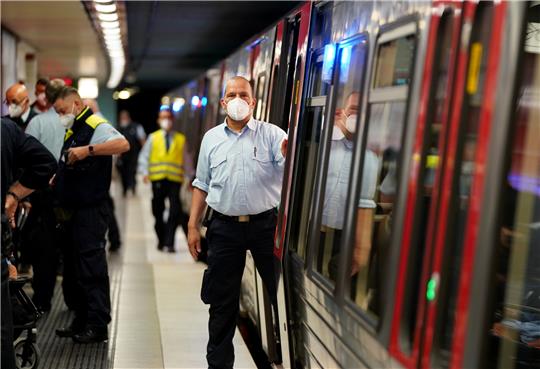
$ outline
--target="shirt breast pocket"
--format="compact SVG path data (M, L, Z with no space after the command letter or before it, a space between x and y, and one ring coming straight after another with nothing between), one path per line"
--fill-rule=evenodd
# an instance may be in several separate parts
M222 187L226 181L228 177L227 168L227 159L225 155L221 156L217 156L211 159L210 166L210 173L211 175L210 186L215 186Z
M273 178L274 172L274 167L272 157L267 152L258 153L253 156L253 163L254 175L264 180Z

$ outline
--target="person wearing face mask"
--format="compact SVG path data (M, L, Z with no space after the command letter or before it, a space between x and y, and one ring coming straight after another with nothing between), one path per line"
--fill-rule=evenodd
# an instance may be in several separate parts
M155 221L154 227L158 240L157 250L175 252L174 243L176 231L179 223L187 236L187 216L182 209L180 199L180 188L185 179L189 179L191 172L188 157L186 139L183 134L173 131L173 113L169 110L160 110L158 117L158 122L160 129L150 134L140 153L138 163L139 171L143 176L145 183L151 182L153 195L152 200L152 210ZM169 212L167 221L162 220L165 210L165 199L169 200Z
M49 82L47 78L41 78L36 82L35 89L35 93L36 99L31 106L32 110L38 114L44 113L48 111L50 107L46 98L46 88Z
M5 102L8 106L8 114L10 119L12 120L24 131L29 123L37 114L37 113L30 108L30 103L28 91L24 85L20 83L16 83L7 89L5 97Z
M249 248L275 310L276 306L276 282L273 262L274 236L277 214L276 208L279 204L287 144L286 133L277 126L253 119L253 110L256 103L250 83L245 78L238 76L227 81L224 97L220 101L227 114L225 121L206 132L201 144L193 193L188 235L188 247L195 260L201 251L200 221L207 204L208 206L206 219L208 248L208 267L204 273L201 294L203 302L210 305L209 314L209 338L206 356L209 368L232 368L234 363L234 349L232 341L234 336L239 308L240 285L245 264L246 252Z
M55 284L58 260L57 243L57 231L55 217L53 209L54 199L52 189L47 188L34 192L29 198L32 207L25 225L25 230L21 235L20 245L22 250L27 251L33 270L32 286L34 290L33 301L40 311L50 311ZM65 129L60 122L59 117L52 106L54 100L64 86L64 80L56 79L48 82L45 90L47 111L34 117L27 126L26 133L34 137L47 148L58 162L62 148Z
M354 146L353 142L358 122L358 105L360 101L360 92L352 92L346 97L344 108L336 108L331 143L321 225L321 239L320 244L325 246L319 248L319 253L317 261L319 270L326 271L324 250L330 250L331 258L327 261L328 275L334 282L337 275L337 267L339 259L342 231L344 222L349 180ZM352 274L357 274L359 265L365 262L363 253L366 249L365 240L370 240L371 224L365 226L366 218L371 219L375 205L374 201L379 160L372 151L366 150L363 164L360 200L358 204L357 243L358 249L355 249Z
M135 196L136 190L137 159L141 149L144 145L146 139L146 135L144 129L139 123L132 121L129 111L123 110L119 114L119 124L118 129L130 143L130 150L119 157L116 163L117 168L121 176L124 198L130 189Z
M108 339L107 327L110 320L110 306L109 281L105 247L105 237L109 212L108 198L111 180L112 156L129 150L129 143L113 126L104 119L94 114L90 108L84 105L78 91L71 87L63 87L53 105L66 131L59 166L54 183L54 189L66 234L70 237L71 248L64 248L64 277L74 280L78 288L74 289L73 306L76 315L70 326L56 330L56 334L61 337L71 337L75 342L82 343L102 342Z

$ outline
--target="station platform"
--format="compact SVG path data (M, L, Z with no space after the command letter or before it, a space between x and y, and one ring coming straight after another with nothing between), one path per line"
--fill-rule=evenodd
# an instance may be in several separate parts
M109 254L109 269L111 284L112 321L109 327L109 339L107 343L84 345L76 344L70 339L56 337L54 331L57 327L69 324L72 318L71 313L64 304L59 279L51 311L42 317L38 324L38 343L41 353L39 368L72 369L133 369L138 368L151 369L206 368L206 355L208 308L200 299L200 288L205 265L193 261L188 251L185 236L180 227L177 232L176 253L165 253L157 250L150 204L151 194L150 185L139 184L138 195L125 198L114 196L118 221L123 235L120 252ZM235 368L252 368L256 366L238 331L234 338L235 352Z

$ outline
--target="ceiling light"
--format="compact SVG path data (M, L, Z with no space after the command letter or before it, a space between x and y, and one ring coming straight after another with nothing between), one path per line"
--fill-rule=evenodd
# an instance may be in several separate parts
M97 78L80 78L78 81L78 89L79 93L82 98L87 98L94 99L98 97L98 82Z
M102 31L104 34L105 35L109 36L110 35L120 35L120 29L118 28L103 28Z
M95 3L94 6L97 12L104 13L112 13L116 11L117 9L115 4L114 3L110 4L103 4Z
M118 14L116 13L107 14L103 13L98 13L98 17L101 21L105 21L110 22L119 20L118 19Z
M109 4L113 2L112 0L94 0L94 3L103 4Z
M104 34L104 37L106 41L112 41L121 40L121 36L118 32L118 34Z
M102 21L101 24L102 28L107 29L118 29L120 28L120 24L119 21L107 22L109 21Z
M118 98L123 99L129 99L131 95L129 91L127 90L123 90L118 93Z

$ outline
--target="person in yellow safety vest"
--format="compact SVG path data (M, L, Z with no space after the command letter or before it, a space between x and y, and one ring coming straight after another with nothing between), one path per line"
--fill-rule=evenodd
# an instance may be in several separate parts
M175 252L174 243L177 225L181 224L187 236L187 228L188 216L182 209L180 201L180 188L184 182L188 182L189 176L192 171L186 143L186 137L181 133L173 132L173 113L169 110L160 110L158 117L158 122L160 129L150 134L139 155L138 164L139 171L144 177L144 183L151 182L153 195L152 202L152 211L155 218L155 229L158 239L158 250L163 251ZM165 199L168 199L169 205L168 220L164 221Z

